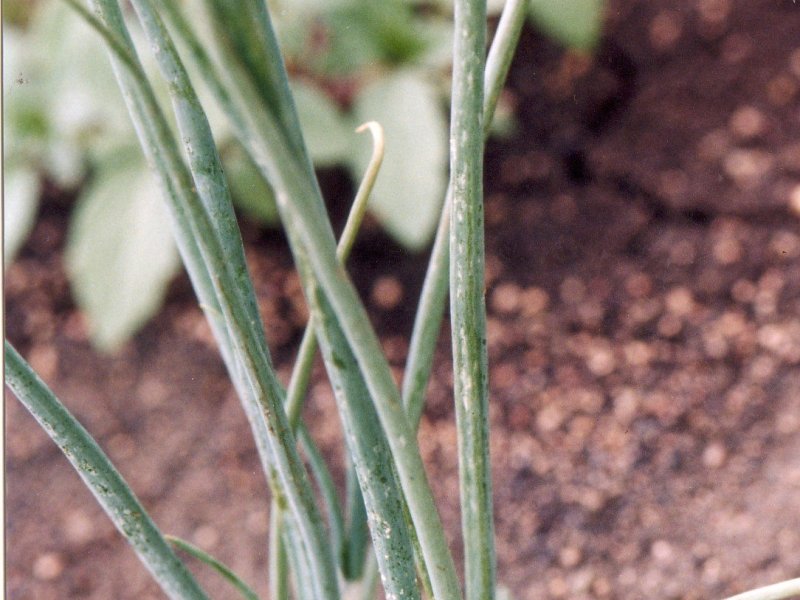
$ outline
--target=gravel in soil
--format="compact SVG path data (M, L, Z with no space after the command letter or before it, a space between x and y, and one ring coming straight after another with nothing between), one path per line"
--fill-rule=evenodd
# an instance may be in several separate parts
M800 10L790 2L703 0L680 3L611 1L607 36L594 60L565 53L526 29L507 93L519 116L518 134L490 145L487 154L487 291L494 482L500 580L520 598L713 598L797 575L800 567L800 167L798 92L800 85ZM95 355L87 341L87 325L71 299L60 253L71 199L50 190L33 236L5 276L7 334L108 452L161 527L214 553L266 594L267 490L243 416L185 276L174 282L161 314L115 356ZM13 599L162 597L58 451L12 397L6 403L8 595ZM350 265L398 377L404 363L412 314L424 270L424 260L401 252L371 223L359 242ZM308 312L283 239L244 223L247 252L276 365L285 380ZM460 554L449 332L444 327L419 438L454 547ZM306 416L341 480L341 437L329 388L318 363ZM323 178L338 223L351 189L340 173L328 171ZM205 569L195 569L214 598L232 597L230 591Z

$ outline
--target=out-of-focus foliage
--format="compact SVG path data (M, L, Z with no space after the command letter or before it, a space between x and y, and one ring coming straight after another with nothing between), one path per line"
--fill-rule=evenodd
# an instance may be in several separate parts
M77 302L92 316L92 338L101 349L113 349L135 332L161 305L162 292L176 271L179 260L172 236L167 213L152 173L147 169L138 147L129 138L128 145L108 154L98 166L97 173L86 186L71 222L65 258ZM142 288L142 284L155 288L158 292ZM133 194L120 192L135 190Z
M556 40L568 46L583 50L591 50L597 43L601 35L605 5L605 0L530 0L530 14L534 24Z
M423 249L431 239L437 222L446 183L447 151L447 116L444 110L444 90L439 90L438 83L447 79L452 48L450 3L418 5L406 0L385 0L377 4L360 0L304 0L298 3L288 0L275 0L270 3L289 70L298 79L292 89L302 92L296 99L304 131L316 163L342 164L348 168L354 180L360 179L369 157L369 151L352 133L355 127L369 119L380 122L386 133L386 155L369 208L391 236L408 249L417 251Z
M413 71L398 71L365 87L355 101L353 112L360 121L374 120L384 124L387 143L384 162L373 192L371 207L378 218L385 223L388 232L404 245L411 248L421 248L429 241L431 230L438 221L440 206L439 201L430 201L427 196L432 190L442 193L446 183L447 155L447 128L441 117L436 89L430 82ZM354 153L350 161L351 169L363 173L369 160L369 149L361 145L360 151Z
M75 297L88 316L94 341L103 348L113 349L159 308L169 279L179 267L172 239L163 224L163 215L152 206L153 190L145 176L145 165L118 151L122 142L133 140L135 135L99 38L61 2L10 0L4 3L4 99L5 200L4 249L8 264L31 230L37 211L42 178L46 177L62 189L79 191L67 248ZM410 250L421 250L429 243L437 223L446 184L447 154L447 116L444 111L452 49L452 0L268 0L290 73L299 119L316 166L344 165L357 182L368 160L368 150L353 131L366 120L379 120L386 132L386 159L373 194L370 210L396 240ZM246 216L267 225L278 220L271 188L234 139L215 102L203 102L221 150L234 201ZM530 18L548 34L574 47L591 48L599 37L604 0L531 0ZM135 231L101 240L110 262L78 260L85 245L99 243L95 237L114 230L122 213ZM102 198L109 202L111 185L118 186L108 210L98 209ZM155 73L150 52L141 52L147 70ZM489 13L498 14L503 0L489 0ZM139 299L116 299L110 287ZM164 253L164 260L154 260L150 253L155 247ZM187 0L187 10L200 9L195 0ZM137 27L131 27L136 43L142 45ZM199 84L201 100L207 95Z
M78 191L66 247L68 273L75 300L87 314L93 343L107 351L118 347L159 309L168 283L180 268L174 243L154 182L135 142L135 133L99 37L61 1L42 0L16 12L16 19L24 28L6 23L3 44L5 112L4 116L5 198L4 245L6 265L12 260L33 226L43 177L62 189ZM247 212L271 223L277 219L269 187L242 152L225 152L226 169L239 175L233 193ZM88 260L87 248L102 248L101 260ZM152 70L151 53L141 53L146 66ZM224 121L211 110L210 118L220 125ZM224 125L219 127L222 140L225 135ZM127 143L128 151L119 151ZM159 92L165 97L163 84Z

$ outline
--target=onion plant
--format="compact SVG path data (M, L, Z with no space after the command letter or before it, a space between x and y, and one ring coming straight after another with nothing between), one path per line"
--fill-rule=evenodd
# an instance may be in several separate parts
M416 437L427 373L399 389L344 265L380 163L382 140L379 124L369 124L377 148L338 251L303 137L267 6L261 0L204 0L204 15L213 30L212 44L202 41L195 24L177 3L131 2L170 93L171 107L161 106L131 40L126 19L117 0L66 0L102 37L144 153L161 186L181 255L251 426L272 497L271 591L274 598L339 598L354 580L372 595L377 573L387 598L419 598L423 592L436 599L461 599L462 589L427 478ZM464 532L482 532L467 539L467 596L491 597L495 586L490 474L488 468L487 374L482 292L482 173L483 123L490 114L509 65L524 14L522 1L510 2L495 40L498 67L483 77L486 2L456 2L455 64L453 80L451 182L454 221L465 209L472 217L454 228L453 281L468 281L468 298L454 286L453 315L461 329L469 328L467 361L458 342L455 346L459 416L463 505L479 500L475 511L464 510ZM204 82L244 148L271 184L311 314L288 390L284 390L274 372L217 148L184 59ZM67 455L169 597L202 598L205 594L165 541L214 568L248 598L253 594L226 566L184 542L162 535L105 455L7 342L7 383ZM317 346L321 352L342 422L350 467L345 502L337 497L330 473L300 415ZM444 295L428 309L424 297L418 319L426 348L415 357L428 361L440 328ZM447 286L446 268L432 273L437 287ZM438 250L432 262L446 266L449 257ZM469 255L462 257L457 249L470 245ZM446 202L441 222L451 219ZM312 478L322 494L314 496Z
M365 125L373 134L375 150L338 249L303 136L267 6L263 0L203 0L203 16L214 36L202 40L195 21L175 2L130 0L134 15L124 15L117 0L64 0L102 36L145 157L159 181L181 255L247 417L271 492L270 589L272 599L334 600L357 588L364 598L376 597L378 575L386 598L491 599L496 591L494 537L489 460L488 391L483 261L482 170L484 140L526 13L526 0L507 0L486 59L486 0L455 0L449 185L413 331L405 379L398 388L365 309L346 271L346 260L381 163L383 140L379 123ZM311 316L288 388L284 389L274 371L217 147L185 60L227 117L236 138L271 184ZM64 453L169 598L199 599L207 596L172 547L217 571L243 598L257 598L252 589L227 567L191 544L162 533L89 433L75 420L9 342L5 343L6 383ZM454 400L457 423L465 581L463 588L431 493L416 434L448 292L452 322ZM301 416L316 348L320 349L342 424L349 466L346 498L339 499L329 471ZM138 19L170 94L171 107L160 104L129 35L128 18Z

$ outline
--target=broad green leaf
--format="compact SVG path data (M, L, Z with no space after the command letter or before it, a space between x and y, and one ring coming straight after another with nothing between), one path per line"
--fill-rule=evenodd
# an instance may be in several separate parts
M45 105L47 94L44 90L33 59L30 50L34 43L31 35L13 26L5 26L3 33L3 106L4 146L6 157L17 153L19 144L32 138L41 139L47 135L47 111Z
M278 214L273 191L256 166L241 146L234 142L226 146L222 152L222 159L233 202L250 219L264 224L275 225L278 221Z
M62 2L47 2L37 13L30 30L33 42L29 51L36 64L36 71L31 77L33 83L43 86L47 95L46 99L49 119L57 137L82 141L84 149L92 146L92 142L102 138L104 132L113 131L119 135L133 133L129 120L101 41L95 32L78 17Z
M353 129L332 100L323 93L311 85L301 81L296 80L290 83L305 141L309 149L314 164L318 166L327 166L343 162L347 156L354 136Z
M395 239L410 250L420 250L429 242L438 221L446 183L447 153L447 128L446 119L433 85L413 71L400 71L365 88L356 100L354 108L355 117L360 122L371 120L379 122L385 130L385 158L374 189L370 209ZM367 144L357 144L350 162L354 178L359 179L369 161L370 149Z
M3 239L4 267L12 262L16 253L27 238L33 226L39 203L40 183L39 174L33 169L23 164L11 164L6 165L3 181Z
M605 0L530 0L530 15L535 24L546 34L565 45L584 50L591 50L599 40L602 28L605 4Z
M4 267L9 265L32 229L37 210L40 190L40 177L31 158L36 155L47 128L45 115L38 100L36 87L30 84L30 61L25 51L28 36L17 28L10 26L4 29L3 52L3 80L4 114L3 148L5 160L3 178L3 233Z
M66 259L76 300L88 317L93 342L102 350L114 350L127 339L159 309L169 280L175 275L179 265L177 252L169 224L169 218L161 200L160 191L142 159L129 148L110 156L99 166L95 176L79 199L70 227L66 250Z
M356 73L363 69L373 69L381 65L398 67L409 64L424 51L429 41L417 28L419 20L415 15L412 7L403 0L385 0L379 3L350 0L331 4L315 14L309 15L293 14L295 9L287 6L281 38L288 43L286 51L290 58L303 63L304 67L322 75L344 75Z
M451 20L447 18L432 18L424 20L419 20L415 27L429 42L419 58L418 63L421 67L444 73L449 73L452 64L453 48L453 29ZM449 81L443 81L445 88L449 94Z

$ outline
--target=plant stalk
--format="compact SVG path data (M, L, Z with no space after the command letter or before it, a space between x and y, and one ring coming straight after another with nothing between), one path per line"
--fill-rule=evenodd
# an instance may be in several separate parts
M206 600L207 596L181 561L176 556L155 524L122 477L92 437L64 406L10 343L6 339L4 346L6 384L64 454L108 515L168 597L177 600Z
M412 424L417 429L423 409L425 393L432 367L435 348L442 322L448 293L448 283L450 252L450 207L452 200L452 188L449 184L422 289L410 340L408 357L402 385L403 401ZM488 136L497 101L506 79L527 11L528 0L507 0L502 13L487 57L484 78L485 95L484 102L484 139Z
M491 471L489 455L488 373L484 289L483 160L483 87L486 15L486 0L456 0L453 81L450 144L451 184L452 192L450 250L450 286L455 408L458 434L460 499L465 558L466 600L492 600L495 589L495 561Z

